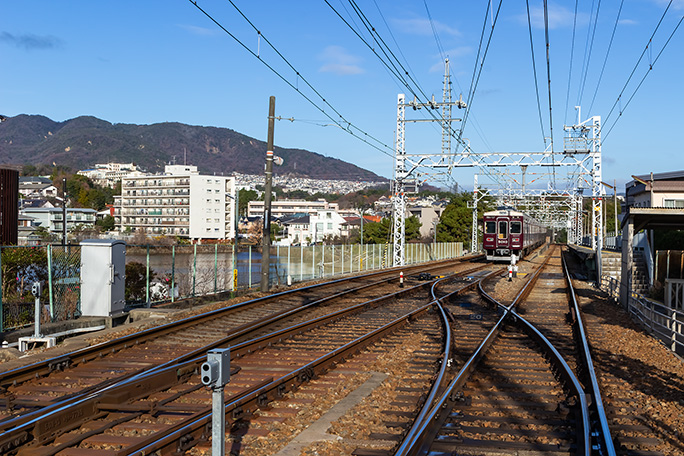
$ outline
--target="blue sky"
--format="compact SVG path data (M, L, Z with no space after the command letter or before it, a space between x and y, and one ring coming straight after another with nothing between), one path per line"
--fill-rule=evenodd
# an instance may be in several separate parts
M265 141L269 96L276 96L276 115L296 120L276 122L275 139L277 146L302 148L348 161L391 178L393 158L342 131L301 95L305 95L336 119L339 113L365 137L391 156L396 126L397 93L409 93L353 31L338 17L333 8L370 43L371 39L351 5L357 6L426 95L442 100L443 56L450 58L455 98L461 91L468 97L488 2L377 0L350 3L346 0L279 2L234 0L237 9L228 0L197 0L197 4L262 60L258 59L187 0L28 1L0 3L0 59L3 69L0 87L0 115L41 114L59 122L82 115L92 115L111 122L145 124L174 121L195 125L226 127ZM578 16L574 15L575 1L548 3L553 131L556 151L563 146L563 124L576 121L574 106L581 102L583 120L596 114L604 119L604 134L619 119L603 143L603 180L624 183L634 174L684 169L682 133L684 30L678 30L661 55L657 56L684 13L684 0L674 1L610 118L605 121L669 2L665 0L624 0L610 54L605 57L621 1L578 0ZM502 3L464 132L474 151L543 151L544 145L536 99L525 1ZM542 1L530 0L530 5L542 120L547 137L550 129ZM430 124L407 125L408 153L439 152L442 132ZM472 189L474 168L456 169L451 179ZM646 72L648 75L621 116L617 116ZM576 38L568 87L573 21ZM494 14L487 16L485 39L491 30ZM297 89L299 93L265 65L264 61ZM597 81L605 60L605 71L597 91ZM594 33L594 18L598 2L600 7ZM261 38L239 11L263 34ZM585 45L593 34L593 46ZM453 117L464 114L454 109Z

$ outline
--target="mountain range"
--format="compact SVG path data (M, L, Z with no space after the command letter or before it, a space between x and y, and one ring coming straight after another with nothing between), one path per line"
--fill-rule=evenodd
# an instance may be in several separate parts
M86 169L98 163L118 162L123 163L134 163L149 172L161 172L166 164L177 162L197 165L202 174L229 174L236 172L247 174L262 174L264 170L266 143L227 128L195 126L172 122L147 125L115 124L90 116L83 116L61 122L57 122L41 115L19 115L0 122L0 164L22 165L27 164L51 164L67 166L75 170ZM274 153L283 158L284 164L277 169L277 173L319 179L332 179L374 181L382 182L388 180L353 164L302 149L290 149L275 147Z

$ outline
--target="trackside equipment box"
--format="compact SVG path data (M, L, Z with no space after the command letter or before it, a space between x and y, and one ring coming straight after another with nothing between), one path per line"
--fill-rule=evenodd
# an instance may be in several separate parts
M125 253L126 245L124 241L116 240L85 240L80 243L81 249L81 310L83 316L114 316L123 313L125 304Z

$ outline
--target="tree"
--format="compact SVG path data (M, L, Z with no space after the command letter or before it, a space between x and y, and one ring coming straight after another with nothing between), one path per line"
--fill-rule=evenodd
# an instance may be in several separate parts
M125 300L140 301L146 299L147 281L147 268L144 264L137 262L131 262L125 265L125 274L126 278L125 283ZM154 272L150 269L149 276L150 283L152 282L155 276Z
M240 189L238 192L238 203L239 205L238 210L239 214L247 214L248 203L251 201L257 201L262 199L259 197L258 192L254 190Z
M102 232L106 232L114 230L116 228L115 219L112 215L107 215L100 219L96 220L95 225L99 227Z
M21 296L29 290L33 281L43 281L47 280L47 252L45 248L37 248L14 247L10 248L5 248L1 250L2 260L1 264L2 272L2 292L4 297L11 295L16 295Z
M472 200L472 194L467 192L463 192L452 196L451 202L445 209L440 218L440 222L437 225L437 234L436 238L437 242L462 242L465 247L471 250L474 248L470 246L472 231L472 209L468 207L468 202ZM493 200L490 198L484 198L478 202L478 227L482 219L482 214L487 211L493 209Z

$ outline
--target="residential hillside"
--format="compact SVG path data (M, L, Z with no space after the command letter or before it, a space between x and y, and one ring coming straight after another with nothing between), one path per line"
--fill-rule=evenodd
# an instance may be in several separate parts
M164 165L172 162L196 164L201 172L208 174L219 173L228 174L236 171L245 174L263 174L266 143L226 128L192 126L179 123L162 123L149 125L115 124L93 117L84 116L62 122L56 122L46 117L37 115L18 115L0 123L0 164L52 164L69 166L73 169L85 169L97 163L117 162L128 163L133 162L149 172L162 172ZM379 181L387 180L369 171L344 161L301 149L286 149L275 147L275 154L284 158L284 165L278 169L278 173L321 179L333 179Z

